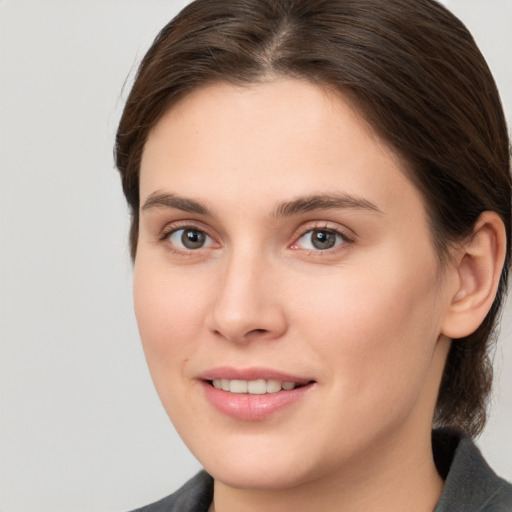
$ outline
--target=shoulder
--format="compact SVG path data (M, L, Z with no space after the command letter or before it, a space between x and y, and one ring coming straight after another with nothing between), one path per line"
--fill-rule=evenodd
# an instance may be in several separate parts
M134 512L207 512L212 500L213 494L213 479L205 471L201 471L174 493L156 502L133 511Z
M434 512L512 512L512 485L496 475L486 462L480 452L471 439L464 437L452 430L435 431L433 439L434 456L437 462L442 465L447 462L446 471L442 466L438 468L441 475L445 477L445 487L437 506Z

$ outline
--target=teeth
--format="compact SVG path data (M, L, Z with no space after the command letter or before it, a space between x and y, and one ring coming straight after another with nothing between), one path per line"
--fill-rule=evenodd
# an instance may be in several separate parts
M257 380L253 381L248 381L247 388L248 393L251 394L265 394L266 392L266 381L262 379Z
M232 393L236 393L240 394L249 392L248 391L248 381L240 380L231 380L230 383L230 392Z
M281 382L276 380L268 380L266 383L266 392L269 393L273 393L277 392L281 390Z
M217 389L220 389L224 391L228 391L232 393L243 394L258 394L275 393L284 390L288 391L300 386L299 384L289 381L282 382L277 380L272 379L268 380L262 379L248 381L244 380L214 379L211 384Z

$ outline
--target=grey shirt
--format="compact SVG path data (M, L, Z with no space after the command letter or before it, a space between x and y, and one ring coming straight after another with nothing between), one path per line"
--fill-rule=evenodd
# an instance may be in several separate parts
M434 458L438 471L445 481L445 487L434 512L512 512L512 485L497 476L487 464L479 451L469 438L465 438L453 431L444 429L434 431L432 438ZM213 497L213 479L205 471L201 471L176 492L165 498L150 505L138 509L132 512L207 512Z

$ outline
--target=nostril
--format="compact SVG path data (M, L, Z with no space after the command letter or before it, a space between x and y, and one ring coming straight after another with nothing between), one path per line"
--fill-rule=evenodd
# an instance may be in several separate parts
M253 329L248 332L245 336L245 338L249 339L253 337L258 337L266 334L270 332L270 331L266 329L259 328L257 329Z

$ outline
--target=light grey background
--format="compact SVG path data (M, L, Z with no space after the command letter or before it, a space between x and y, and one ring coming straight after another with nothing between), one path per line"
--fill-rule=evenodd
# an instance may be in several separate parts
M182 445L160 405L146 368L132 311L131 272L127 246L127 211L112 160L113 136L127 90L121 93L122 84L157 32L187 1L165 0L0 0L0 379L0 511L5 512L124 511L166 495L193 474L199 466ZM467 23L485 54L499 84L510 124L512 117L512 70L509 62L512 45L512 0L446 0L447 5ZM496 360L497 376L492 418L479 443L494 469L512 481L512 311L509 303Z

